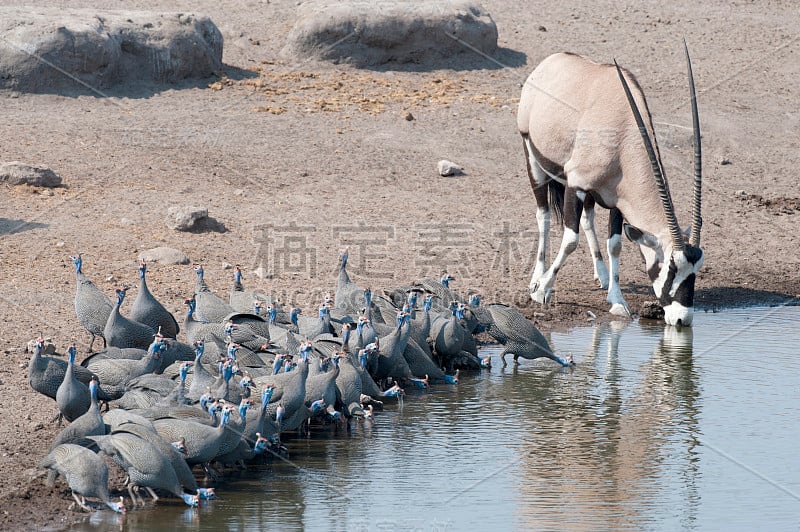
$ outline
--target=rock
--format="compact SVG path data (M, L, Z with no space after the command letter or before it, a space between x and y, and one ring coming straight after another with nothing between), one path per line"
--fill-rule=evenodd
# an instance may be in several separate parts
M206 77L221 68L223 38L214 23L206 17L190 14L135 11L113 11L35 7L10 7L0 7L0 41L4 45L0 57L0 88L31 92L51 92L66 89L88 89L95 92L124 82L143 81L171 82L191 77Z
M644 319L660 320L664 318L664 311L657 301L650 301L643 303L639 316Z
M168 209L167 226L171 229L179 231L190 231L194 229L199 221L208 217L208 210L204 208L187 206L181 207L174 206Z
M159 247L144 251L143 251L139 258L148 262L155 262L166 265L182 265L189 264L190 260L188 256L179 250L168 247Z
M406 112L404 116L404 119L407 121L413 121L415 118L411 112Z
M423 0L399 2L384 0L369 2L335 2L327 0L303 3L298 9L297 20L281 53L286 57L301 60L312 58L337 62L348 62L360 67L394 63L419 63L430 64L450 62L455 54L492 55L497 49L497 27L488 12L477 3L461 0Z
M458 165L452 162L445 160L440 160L438 163L438 171L441 176L448 176L459 175L463 173L462 168Z
M20 162L14 161L12 162L0 163L0 183L7 183L11 185L28 185L42 187L58 187L62 185L62 178L48 167L35 165L30 165ZM0 87L2 84L2 74L0 74Z
M732 164L731 160L725 157L723 157L719 159L719 164L722 165L730 165Z

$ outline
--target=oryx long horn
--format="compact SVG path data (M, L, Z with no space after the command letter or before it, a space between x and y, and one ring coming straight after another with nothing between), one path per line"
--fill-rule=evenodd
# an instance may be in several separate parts
M691 233L689 242L693 246L698 247L700 243L700 238L702 223L701 207L702 169L701 137L699 123L699 118L697 106L696 92L691 63L688 48L684 39L685 52L687 65L691 104L693 129L694 163L694 187L693 196Z
M671 235L673 245L676 250L685 251L685 244L679 227L677 221L672 201L663 174L661 162L657 156L648 132L637 105L631 93L630 89L621 69L614 59L614 64L624 89L627 98L646 149L652 167L653 175L657 185L660 198L664 209Z

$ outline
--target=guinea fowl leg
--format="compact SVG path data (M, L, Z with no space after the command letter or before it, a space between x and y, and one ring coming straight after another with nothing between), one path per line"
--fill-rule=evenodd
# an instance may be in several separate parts
M159 498L152 488L148 486L145 487L145 488L149 493L154 501L160 500L159 499Z
M72 492L72 495L76 502L79 507L85 511L90 512L91 510L85 503L85 499L82 495L79 499L79 496L74 492Z

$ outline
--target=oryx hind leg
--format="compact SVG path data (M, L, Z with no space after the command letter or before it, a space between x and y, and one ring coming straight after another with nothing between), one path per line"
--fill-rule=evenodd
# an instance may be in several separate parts
M568 186L565 190L563 215L564 227L564 233L560 249L550 268L540 278L536 287L531 287L531 298L538 303L547 303L550 299L550 295L558 272L570 254L577 248L579 237L579 228L585 193L574 188Z
M611 306L610 313L622 316L630 316L630 310L628 305L623 297L619 283L619 257L621 252L622 244L621 235L622 231L623 217L621 212L615 208L610 210L609 219L609 237L607 243L609 258L609 280L607 301Z
M547 247L548 243L551 217L549 207L548 182L550 178L535 159L528 135L523 137L523 144L528 174L537 205L536 215L538 228L538 239L535 266L529 287L532 292L546 269Z
M594 270L594 278L598 283L601 289L607 289L609 285L609 273L600 250L600 245L596 234L594 222L595 218L595 200L591 195L587 195L584 202L581 218L581 226L586 236L591 255L593 260Z

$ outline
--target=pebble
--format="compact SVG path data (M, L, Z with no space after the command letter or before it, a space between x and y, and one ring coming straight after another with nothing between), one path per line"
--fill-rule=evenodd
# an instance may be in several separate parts
M463 171L460 166L450 161L446 160L440 160L438 163L438 171L441 176L446 176L461 175Z

